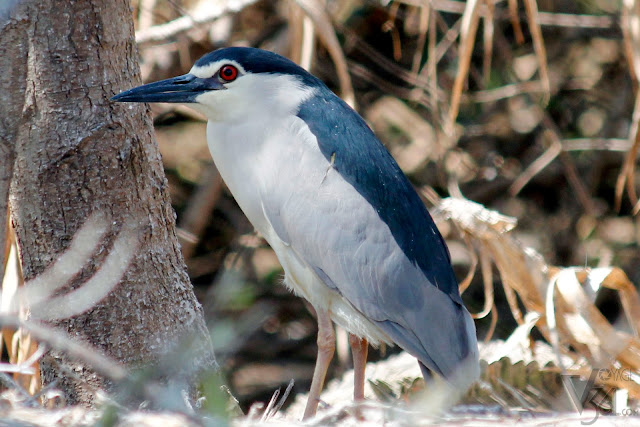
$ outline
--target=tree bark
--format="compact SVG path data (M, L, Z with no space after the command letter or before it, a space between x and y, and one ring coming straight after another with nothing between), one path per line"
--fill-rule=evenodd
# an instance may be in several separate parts
M24 33L23 26L14 20L9 19L13 10L18 2L17 0L6 0L0 7L0 34L2 38L0 44L0 88L4 88L0 92L0 278L4 277L7 235L8 211L8 199L15 155L14 143L18 132L18 128L16 119L20 117L22 104L19 97L14 97L12 93L24 93L26 82L26 63L15 63L14 58L26 57L26 44L21 43Z
M202 310L193 292L175 234L175 214L168 200L166 179L146 106L114 104L108 98L124 89L141 84L129 0L105 0L49 1L27 0L19 4L8 24L13 30L0 27L0 57L3 98L13 100L9 115L3 111L0 133L3 145L15 145L15 159L10 194L11 219L17 236L25 280L31 280L55 270L54 265L74 243L74 235L94 213L108 219L108 227L95 246L89 246L89 259L54 296L61 297L81 288L107 265L109 256L121 235L135 235L133 256L122 260L127 266L113 290L89 310L69 318L50 320L51 324L89 342L101 352L132 368L153 366L186 337L193 337L191 359L176 362L185 364L183 371L193 374L216 366ZM53 349L40 363L44 384L57 380L63 388L67 402L90 404L94 398L93 387L111 388L110 380ZM8 78L5 73L8 61L12 64ZM2 184L7 169L0 174L0 192ZM3 52L12 52L11 60ZM32 315L39 317L35 307Z

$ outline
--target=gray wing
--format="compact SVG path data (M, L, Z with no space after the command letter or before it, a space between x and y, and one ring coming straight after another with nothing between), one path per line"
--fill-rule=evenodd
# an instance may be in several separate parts
M454 298L436 283L431 283L419 266L408 257L398 244L388 225L382 220L378 210L350 183L346 181L335 167L336 162L327 160L314 143L315 137L308 132L307 142L278 155L290 156L294 163L280 171L277 186L269 185L270 191L262 195L265 215L280 239L289 245L326 285L337 291L359 311L376 324L397 344L416 357L427 367L448 378L461 361L473 355L477 348L473 323L458 297ZM440 237L431 235L435 230L425 229L431 239ZM337 151L334 160L341 155Z

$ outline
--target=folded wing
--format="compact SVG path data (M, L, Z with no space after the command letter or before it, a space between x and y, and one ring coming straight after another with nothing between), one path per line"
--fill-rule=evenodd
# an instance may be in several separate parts
M420 199L391 156L357 114L336 97L314 97L302 106L297 124L298 141L292 141L290 149L307 178L304 183L279 176L276 194L264 195L266 216L280 239L288 244L326 285L337 291L400 346L419 359L421 363L446 378L450 377L463 360L477 361L477 345L473 323L461 300L444 241ZM323 111L333 111L330 117L357 116L357 128L344 128L339 120L327 125L328 117L322 117ZM322 128L308 127L304 119L313 115L316 123L323 123Z

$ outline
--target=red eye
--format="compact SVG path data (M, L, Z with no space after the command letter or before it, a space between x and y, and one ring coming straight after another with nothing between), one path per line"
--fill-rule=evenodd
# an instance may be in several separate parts
M238 75L238 70L235 66L231 65L224 65L224 66L220 68L219 73L220 78L226 82L230 82L236 79Z

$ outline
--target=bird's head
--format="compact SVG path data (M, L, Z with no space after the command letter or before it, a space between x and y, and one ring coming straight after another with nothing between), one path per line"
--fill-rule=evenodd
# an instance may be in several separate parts
M211 121L223 121L253 119L258 115L274 116L295 113L300 104L319 91L328 90L321 81L288 59L268 51L252 48L233 47L216 50L200 58L187 74L137 87L114 96L111 100L121 102L151 102L182 103L202 113Z

